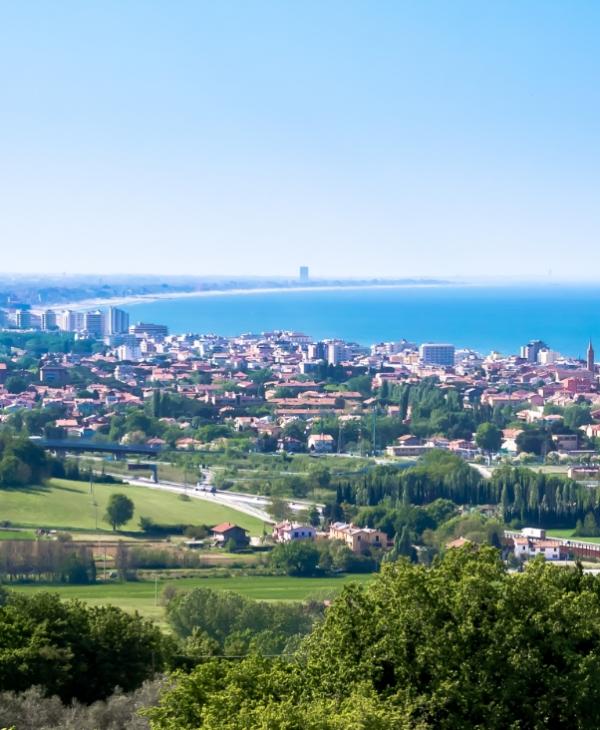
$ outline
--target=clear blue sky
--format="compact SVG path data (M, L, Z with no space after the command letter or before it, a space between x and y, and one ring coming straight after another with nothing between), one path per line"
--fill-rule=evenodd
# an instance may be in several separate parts
M588 1L337 1L201 2L20 0L0 4L0 267L5 271L272 274L295 273L299 264L308 264L315 275L365 276L446 275L538 275L556 278L600 278L600 3Z

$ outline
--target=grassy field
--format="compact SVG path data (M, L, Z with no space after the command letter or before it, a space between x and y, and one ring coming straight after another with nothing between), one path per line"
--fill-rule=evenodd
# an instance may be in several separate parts
M95 531L97 514L97 528L109 532L109 526L102 520L110 494L126 493L135 503L134 517L121 529L140 533L138 523L140 516L148 516L158 523L208 524L212 525L226 521L231 521L250 531L254 535L262 534L263 524L260 520L227 507L197 499L183 501L178 495L138 486L95 484L93 496L87 483L53 479L47 485L18 490L5 490L1 492L0 507L0 520L9 520L13 525L31 528L42 527L60 530L70 530Z
M552 529L546 531L547 536L552 537L556 537L565 539L569 539L580 540L585 542L600 543L600 537L578 537L574 535L572 529Z
M229 590L257 600L280 601L302 601L312 596L319 597L335 593L346 584L351 582L364 583L370 582L374 576L370 574L320 578L295 578L283 576L226 577L184 578L177 580L158 580L158 606L156 602L156 587L154 581L144 581L125 583L98 584L87 586L14 586L15 590L29 594L42 591L51 591L59 594L64 598L73 598L80 599L92 605L102 605L111 604L129 611L136 610L145 616L160 621L164 619L164 609L160 604L160 594L166 585L172 585L181 590L188 590L198 587L204 587L216 590Z
M34 530L8 530L0 529L0 541L11 540L32 540L36 538Z

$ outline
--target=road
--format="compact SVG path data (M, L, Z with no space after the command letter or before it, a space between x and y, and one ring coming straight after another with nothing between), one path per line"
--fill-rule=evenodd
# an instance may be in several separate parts
M488 479L492 477L492 470L480 464L469 462L469 465L480 473L483 477Z
M225 490L216 490L212 492L212 486L210 482L210 472L200 486L194 487L176 482L164 480L158 483L148 478L134 478L121 474L116 473L112 475L131 485L171 492L177 494L187 494L190 498L199 499L227 506L233 509L272 524L275 522L266 509L271 501L269 497L262 495L253 495ZM295 513L307 509L310 503L289 500L285 500ZM320 510L324 505L317 505Z

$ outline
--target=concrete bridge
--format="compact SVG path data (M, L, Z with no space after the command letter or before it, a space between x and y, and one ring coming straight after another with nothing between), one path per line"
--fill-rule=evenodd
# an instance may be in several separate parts
M124 458L128 456L147 456L160 454L163 450L163 446L155 446L142 444L138 445L127 445L114 442L105 442L88 439L50 439L31 437L32 442L39 446L40 448L58 453L75 452L81 453L83 452L106 453L112 454L118 458Z

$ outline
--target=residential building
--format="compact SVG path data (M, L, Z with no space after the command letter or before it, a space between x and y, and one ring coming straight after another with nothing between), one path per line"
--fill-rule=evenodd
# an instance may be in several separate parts
M231 540L235 543L237 547L244 547L248 545L250 541L248 535L248 531L232 523L226 522L215 526L210 530L217 543L223 545Z
M117 355L118 361L133 361L137 360L141 358L141 350L139 345L123 344L116 348Z
M32 314L30 310L24 309L18 309L15 314L15 323L17 328L22 329L29 329L32 325Z
M576 433L572 434L552 434L552 440L556 447L560 451L569 451L576 450L579 445L579 435Z
M521 347L520 354L521 358L535 364L538 360L538 356L541 351L550 349L542 340L533 340Z
M123 334L128 332L129 324L129 314L123 310L113 307L109 307L105 317L105 334L109 336Z
M365 552L373 548L385 549L388 545L388 539L387 534L377 529L364 527L357 527L350 523L335 522L330 525L329 535L329 539L335 539L343 541L354 552L358 554Z
M307 359L311 361L322 360L327 357L327 348L324 342L317 342L308 344L307 349Z
M523 560L535 557L541 555L547 560L560 560L562 556L561 553L561 542L554 540L534 539L524 536L522 537L513 537L514 553L517 558Z
M41 312L40 315L40 328L44 331L48 331L56 329L57 325L57 313L53 310L49 309Z
M129 327L129 333L141 338L148 337L156 339L162 339L168 336L169 331L167 326L158 324L139 322Z
M313 526L289 521L284 521L274 526L273 531L273 537L276 542L291 542L301 540L314 540L316 536L316 530Z
M83 330L90 335L98 338L102 337L104 330L104 316L102 310L96 310L92 311L89 311L84 314Z
M57 315L57 324L60 330L67 332L76 332L82 330L84 326L84 313L71 310L64 310Z
M407 434L396 439L396 443L387 447L386 452L388 456L407 457L420 456L435 447L429 443L425 443L421 438Z
M40 382L51 387L63 387L68 381L68 370L61 365L48 363L48 364L42 366L39 371Z
M334 441L333 437L329 434L311 434L308 439L308 449L313 452L320 453L331 453L333 449Z
M451 344L423 343L419 348L419 357L423 365L446 367L453 367L455 360L455 346Z
M340 363L344 358L344 343L340 341L331 341L326 343L326 360L329 365L336 365Z

